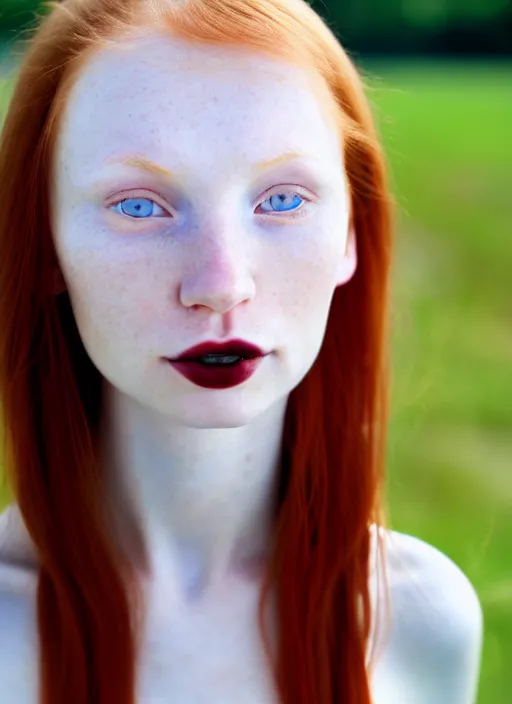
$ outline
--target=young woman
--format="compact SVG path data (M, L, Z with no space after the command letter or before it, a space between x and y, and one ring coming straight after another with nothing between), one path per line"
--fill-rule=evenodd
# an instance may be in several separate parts
M392 224L384 161L359 75L330 30L303 0L67 0L53 6L31 40L3 128L0 149L0 384L5 425L5 463L15 499L2 516L0 587L0 687L2 704L32 704L473 704L476 695L482 631L480 604L469 581L448 558L419 540L385 529L381 503L386 417L386 312Z

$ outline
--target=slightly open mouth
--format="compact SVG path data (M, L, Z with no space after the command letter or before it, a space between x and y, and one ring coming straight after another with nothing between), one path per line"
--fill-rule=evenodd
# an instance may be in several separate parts
M200 363L206 366L233 366L249 358L236 355L226 355L212 353L201 357L185 360L182 361L188 361Z

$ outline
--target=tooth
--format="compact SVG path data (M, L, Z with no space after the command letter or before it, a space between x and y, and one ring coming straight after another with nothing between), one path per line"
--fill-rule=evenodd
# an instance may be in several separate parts
M225 364L234 363L241 359L241 357L237 355L223 355L215 353L211 353L202 357L201 361L207 364Z

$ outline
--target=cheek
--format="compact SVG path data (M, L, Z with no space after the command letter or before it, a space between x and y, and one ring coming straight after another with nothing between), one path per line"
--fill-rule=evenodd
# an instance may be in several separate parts
M339 262L343 255L344 249L342 230L338 238L319 230L315 236L309 237L299 245L288 249L285 255L276 260L273 266L267 269L267 273L277 284L275 291L276 297L286 308L283 312L287 317L291 316L305 322L306 318L310 321L312 317L322 318L328 311L336 285L336 278Z
M146 318L151 315L157 297L153 294L158 273L154 268L162 258L156 240L144 244L129 235L114 237L99 217L96 205L79 204L62 210L56 219L56 248L61 269L64 275L78 325L84 329L94 327L91 333L106 327L112 330L132 324L135 315Z
M109 340L133 340L140 328L156 317L158 296L155 272L147 261L139 257L106 250L97 250L81 249L73 252L69 252L63 267L68 284L68 289L78 327L85 344L108 344Z

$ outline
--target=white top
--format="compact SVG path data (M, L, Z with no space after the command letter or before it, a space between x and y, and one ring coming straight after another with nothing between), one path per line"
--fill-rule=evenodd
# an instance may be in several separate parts
M421 540L398 532L380 530L386 542L386 567L390 590L391 622L388 641L383 644L382 636L386 623L382 623L381 636L375 633L372 643L384 648L371 677L374 704L475 704L480 665L483 625L482 611L474 588L459 568L445 555ZM148 619L150 632L146 637L138 704L162 704L169 701L181 704L269 704L275 700L263 671L263 660L257 646L257 631L251 626L258 593L256 584L253 589L236 587L227 598L213 597L214 603L194 608L194 612L166 618L160 612ZM2 704L38 704L37 641L35 625L35 603L36 571L30 565L33 555L15 508L0 514L0 688ZM382 573L372 548L371 591L373 605L378 601L378 578ZM386 596L380 593L381 606Z

